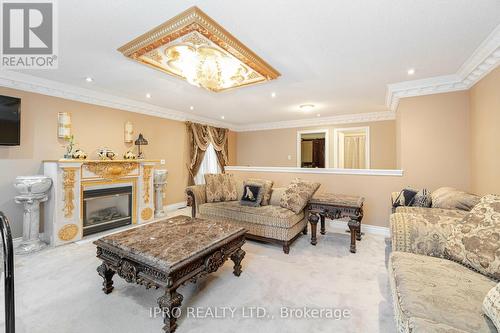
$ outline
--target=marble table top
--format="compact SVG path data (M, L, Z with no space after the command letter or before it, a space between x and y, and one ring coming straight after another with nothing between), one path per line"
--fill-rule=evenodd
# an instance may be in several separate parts
M309 200L309 203L317 204L334 205L349 207L361 208L364 202L364 198L359 196L354 196L341 194L329 193L319 193L314 195L312 199Z
M193 218L186 216L178 216L172 218L158 221L104 237L94 242L98 246L106 248L121 250L129 257L167 272L189 261L194 258L204 254L246 233L245 229L225 222Z

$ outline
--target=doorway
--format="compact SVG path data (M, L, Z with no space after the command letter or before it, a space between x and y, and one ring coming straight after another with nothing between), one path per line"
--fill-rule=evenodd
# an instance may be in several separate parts
M328 130L310 130L306 131L297 131L297 166L303 168L328 168L328 154Z
M359 169L370 169L370 136L369 127L353 127L351 128L338 128L334 129L334 168Z

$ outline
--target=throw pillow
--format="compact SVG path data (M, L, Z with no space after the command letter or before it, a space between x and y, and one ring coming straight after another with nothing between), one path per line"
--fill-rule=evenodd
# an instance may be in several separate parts
M494 195L485 195L480 201L453 229L445 247L445 256L450 259L461 263L476 270L482 274L500 281L500 196Z
M222 174L222 183L223 201L231 201L238 200L238 196L237 185L235 178L233 174Z
M498 330L500 330L500 283L499 283L489 291L483 301L482 307L483 311L486 315L493 323Z
M395 208L401 206L411 206L413 202L415 197L419 191L414 189L409 188L405 188L400 192L398 196L393 203L393 208Z
M480 198L479 196L462 191L449 187L443 187L436 190L431 194L432 200L432 207L438 208L449 209L456 209L469 211L479 202Z
M242 205L255 207L259 206L262 200L263 194L263 186L259 184L255 183L249 183L245 182L243 188L243 195L241 198L240 202Z
M281 188L273 188L272 191L270 200L269 204L273 206L280 206L281 197L282 197L285 192L287 188L283 187L279 187Z
M297 214L301 212L307 204L310 199L318 189L320 185L319 183L315 183L298 179L294 179L288 187L283 194L280 200L280 206L291 210Z
M220 202L224 200L223 189L222 191L223 185L223 179L222 174L206 174L204 175L206 187L206 203Z
M432 198L430 193L429 193L427 189L421 189L414 197L411 206L418 207L423 207L427 208L431 207L432 202Z
M269 205L269 202L271 197L273 182L274 181L262 179L248 179L248 182L257 183L261 183L263 188L263 196L261 204L263 206Z

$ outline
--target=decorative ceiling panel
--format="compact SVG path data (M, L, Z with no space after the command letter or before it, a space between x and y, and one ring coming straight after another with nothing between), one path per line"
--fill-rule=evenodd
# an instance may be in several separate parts
M194 85L216 92L271 80L278 78L281 74L253 52L197 7L191 8L117 49L129 58L185 80Z

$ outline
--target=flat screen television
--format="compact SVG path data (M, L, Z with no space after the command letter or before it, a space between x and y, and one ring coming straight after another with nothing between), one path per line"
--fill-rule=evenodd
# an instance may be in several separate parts
M0 95L0 145L7 146L15 146L20 145L20 111L21 99L13 97L5 96Z

